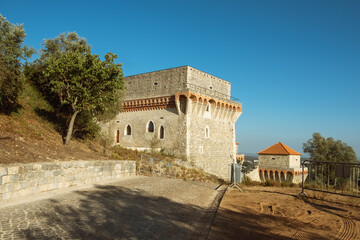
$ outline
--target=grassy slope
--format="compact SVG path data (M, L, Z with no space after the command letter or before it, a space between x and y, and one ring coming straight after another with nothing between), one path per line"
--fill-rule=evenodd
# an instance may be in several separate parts
M20 162L28 162L51 161L77 159L103 159L104 157L100 154L101 148L98 144L90 142L86 144L73 140L69 146L62 145L62 137L56 130L53 124L40 116L42 112L49 112L53 109L30 84L26 83L20 101L22 108L16 113L11 114L10 116L4 115L0 115L0 164Z

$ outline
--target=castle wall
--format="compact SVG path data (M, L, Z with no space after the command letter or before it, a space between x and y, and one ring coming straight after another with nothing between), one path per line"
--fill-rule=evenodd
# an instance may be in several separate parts
M210 95L216 95L212 97L230 99L231 87L230 82L224 80L201 71L188 66L182 66L184 67L179 67L141 74L125 77L125 88L126 86L125 100L147 98L172 95L177 92L185 91L186 89L195 90L203 94Z
M110 131L113 135L115 144L118 144L124 147L143 149L150 149L152 142L156 141L155 148L163 148L168 153L180 155L185 153L186 141L186 127L183 118L177 114L176 108L168 108L166 109L151 110L128 112L123 112L118 115L110 127ZM154 122L154 132L147 132L147 125L150 121ZM125 129L128 124L131 126L131 135L126 135ZM164 138L160 140L160 128L162 125L164 129ZM120 133L119 138L119 143L116 143L116 139L117 129ZM157 140L153 140L155 136Z
M172 95L176 92L181 92L185 85L187 77L187 66L182 67L167 69L154 72L147 73L125 77L125 88L126 86L125 100L134 99L141 99L155 97Z
M203 169L207 172L221 177L227 180L228 176L228 165L232 163L235 156L235 143L233 136L235 129L234 123L222 121L216 121L212 119L205 118L191 115L188 128L189 134L189 160L194 162L195 165ZM206 128L208 128L208 135L206 135Z
M230 82L224 80L199 70L195 69L191 67L187 67L187 78L188 78L187 82L210 90L212 95L215 92L221 93L220 94L219 98L222 94L227 96L221 96L227 99L230 99L231 90L231 86ZM203 92L204 95L207 92Z

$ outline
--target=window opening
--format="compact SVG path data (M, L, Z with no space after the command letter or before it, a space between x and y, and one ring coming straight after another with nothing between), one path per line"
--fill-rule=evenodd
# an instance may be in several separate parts
M210 127L206 126L205 131L205 137L208 138L209 138L209 128Z
M117 130L116 135L116 143L119 143L120 136L120 132L121 131Z
M131 135L131 126L129 125L127 125L125 129L125 135Z
M154 124L151 120L148 124L147 131L150 132L154 132Z
M160 139L164 139L164 127L162 126L161 125L160 130L159 137Z

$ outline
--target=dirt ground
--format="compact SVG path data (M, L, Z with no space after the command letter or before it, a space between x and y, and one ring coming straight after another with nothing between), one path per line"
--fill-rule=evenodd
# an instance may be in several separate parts
M209 234L208 239L214 240L227 239L350 239L360 239L360 199L309 191L307 192L310 197L304 197L300 199L298 195L301 189L297 188L285 188L252 186L254 187L243 187L243 193L234 188L226 192L219 207L218 211L213 221Z

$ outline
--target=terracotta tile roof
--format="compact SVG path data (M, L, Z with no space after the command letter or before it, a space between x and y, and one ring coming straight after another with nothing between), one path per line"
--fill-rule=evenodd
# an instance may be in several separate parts
M277 143L268 148L265 149L259 152L258 153L258 154L269 155L303 155L290 148L284 144L280 142L278 143Z

